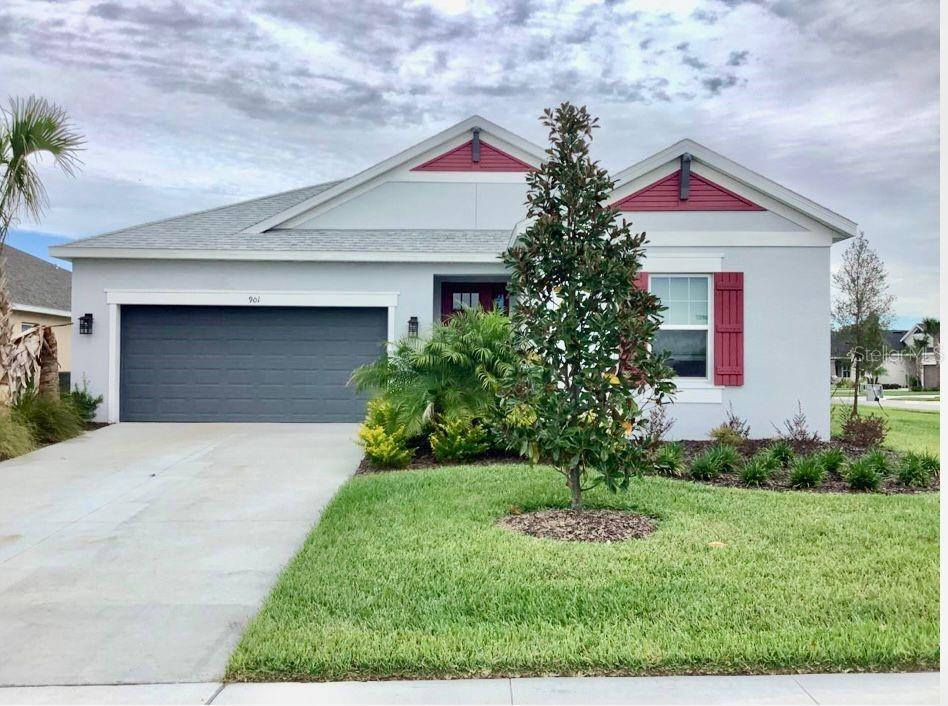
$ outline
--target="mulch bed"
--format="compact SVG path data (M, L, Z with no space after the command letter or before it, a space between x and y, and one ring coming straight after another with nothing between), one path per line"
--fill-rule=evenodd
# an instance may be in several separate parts
M539 538L566 541L600 542L609 543L644 538L653 532L657 526L652 518L640 514L608 509L589 509L577 512L569 509L552 509L522 514L509 515L499 519L497 524L508 529Z

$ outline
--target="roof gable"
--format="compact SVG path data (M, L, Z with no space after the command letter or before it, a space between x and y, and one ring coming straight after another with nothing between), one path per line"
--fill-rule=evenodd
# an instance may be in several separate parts
M764 211L765 209L745 198L695 173L689 175L689 193L687 199L681 199L681 169L633 193L614 204L620 211Z
M493 146L482 140L479 141L479 154L476 161L474 153L474 139L465 143L411 169L411 171L452 171L456 172L473 171L500 172L519 172L533 170L532 166Z
M856 223L729 159L690 139L684 139L615 174L616 191L620 191L636 180L680 158L684 154L690 154L694 163L705 165L739 187L746 187L782 205L805 215L832 231L834 241L842 240L856 235L858 231ZM696 174L692 171L692 179Z

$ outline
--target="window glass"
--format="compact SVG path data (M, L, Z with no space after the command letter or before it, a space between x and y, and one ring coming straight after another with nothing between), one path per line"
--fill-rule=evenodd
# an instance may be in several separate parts
M654 277L651 289L661 300L666 309L663 320L666 325L697 325L706 326L708 322L708 277Z
M479 304L479 292L453 292L452 311L459 311L463 309L471 309L476 308Z
M31 323L21 323L21 332L23 332L27 331L32 328L36 327L39 324Z
M669 356L668 363L679 377L698 377L703 378L707 376L707 330L672 330L664 329L656 332L653 342L653 349L660 352L667 352Z

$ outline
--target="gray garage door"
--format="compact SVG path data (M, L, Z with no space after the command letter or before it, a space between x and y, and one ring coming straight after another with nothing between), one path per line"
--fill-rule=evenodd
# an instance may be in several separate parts
M385 309L349 308L205 307L185 306L122 306L121 333L120 418L125 421L235 421L336 422L360 420L364 411L364 400L345 384L354 368L377 358L386 337L387 313Z

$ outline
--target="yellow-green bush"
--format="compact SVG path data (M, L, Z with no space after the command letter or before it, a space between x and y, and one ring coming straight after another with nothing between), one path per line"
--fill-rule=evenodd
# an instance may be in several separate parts
M365 450L365 455L374 465L384 468L403 468L407 466L413 455L413 451L407 447L404 431L400 429L393 432L388 431L381 425L363 424L359 431L360 443Z
M0 417L0 461L16 457L32 451L35 447L32 435L29 428L18 422L8 414L2 413Z
M486 452L490 447L487 433L481 426L466 418L458 418L438 425L437 430L428 437L435 458L441 461L456 461L468 459Z

